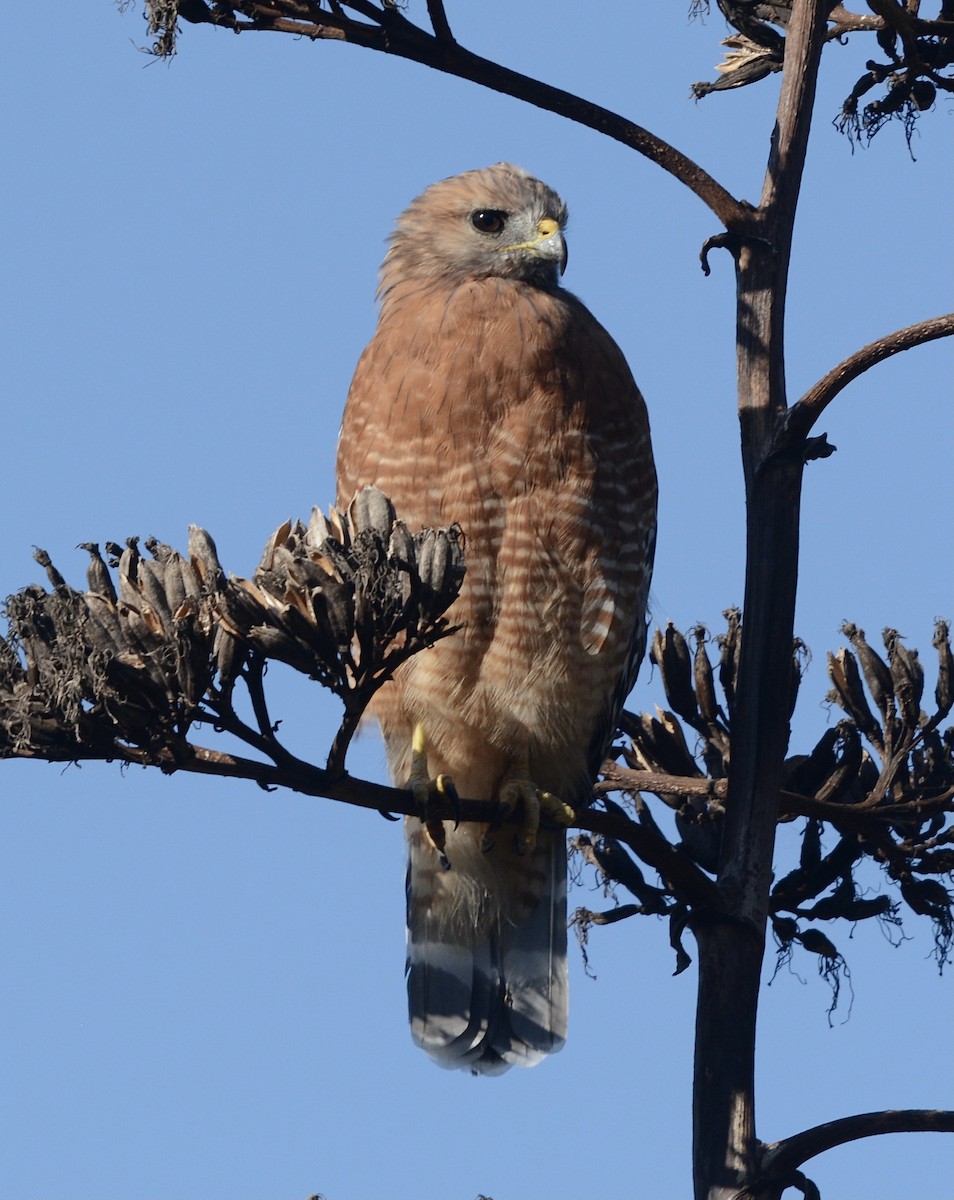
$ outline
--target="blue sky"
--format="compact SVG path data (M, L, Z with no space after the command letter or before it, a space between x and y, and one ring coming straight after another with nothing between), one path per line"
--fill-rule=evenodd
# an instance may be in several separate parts
M332 499L335 437L352 369L375 324L375 278L393 216L431 180L502 159L518 161L558 189L571 206L569 286L621 342L649 403L662 493L653 616L685 627L742 600L743 508L734 404L733 277L726 254L702 277L697 250L718 225L701 204L648 162L592 133L464 83L349 47L186 27L177 60L166 67L136 53L146 36L140 16L97 5L4 6L0 19L4 161L0 357L5 420L0 512L2 595L40 577L31 548L42 545L75 583L86 567L77 542L153 534L183 548L190 521L210 529L228 570L249 574L274 527ZM7 761L0 770L0 1200L232 1200L324 1194L331 1200L623 1197L651 1200L688 1194L694 969L675 978L665 926L641 919L594 933L591 982L573 954L570 1041L562 1054L534 1070L488 1080L441 1072L411 1046L405 1021L402 834L375 815L245 785L89 764L79 768ZM843 392L822 423L839 453L808 468L797 630L816 653L796 718L793 746L807 750L826 726L824 655L847 617L870 631L896 625L929 663L933 617L953 614L951 344L940 343L892 360ZM920 123L911 160L898 127L854 155L829 122L872 47L829 48L799 220L789 310L789 382L793 397L864 341L951 308L951 100ZM883 1107L951 1106L951 972L938 979L929 933L907 922L913 939L894 949L877 929L833 930L851 968L855 1005L826 1022L827 992L807 954L764 992L759 1067L760 1134L769 1141L825 1119ZM778 81L693 104L688 84L713 75L722 19L686 23L688 4L611 6L599 19L572 3L514 4L448 5L459 38L476 50L623 112L672 141L742 197L758 196ZM870 1141L825 1155L809 1171L830 1200L950 1195L950 1139L925 1135ZM321 761L336 723L336 704L312 685L275 670L272 704L294 749ZM350 760L355 773L383 779L383 754L368 732ZM661 702L661 687L645 670L633 705ZM581 890L570 903L597 905L601 897Z

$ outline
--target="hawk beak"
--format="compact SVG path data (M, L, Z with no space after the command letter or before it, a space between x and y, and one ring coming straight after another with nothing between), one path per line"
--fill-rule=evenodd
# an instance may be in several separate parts
M540 236L538 241L534 244L534 248L541 256L555 260L559 263L560 275L564 273L567 264L568 254L566 243L557 221L550 217L544 217L538 222L537 229Z

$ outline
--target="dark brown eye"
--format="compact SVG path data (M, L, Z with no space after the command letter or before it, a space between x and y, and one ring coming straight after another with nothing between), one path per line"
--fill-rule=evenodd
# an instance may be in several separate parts
M471 219L474 228L481 232L493 234L501 232L504 227L508 214L500 210L478 210L473 213Z

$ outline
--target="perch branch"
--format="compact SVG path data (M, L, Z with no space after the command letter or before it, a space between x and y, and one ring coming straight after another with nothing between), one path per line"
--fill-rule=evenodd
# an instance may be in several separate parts
M725 779L715 780L706 777L677 776L655 772L623 768L612 762L606 762L601 769L604 779L597 782L594 789L598 797L616 791L636 792L647 791L661 797L683 797L689 795L707 799L724 800L727 785Z

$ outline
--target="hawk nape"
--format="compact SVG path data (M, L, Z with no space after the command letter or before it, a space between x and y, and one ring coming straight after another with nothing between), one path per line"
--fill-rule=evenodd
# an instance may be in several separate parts
M399 218L381 270L379 327L357 366L345 410L337 461L339 504L370 483L386 492L409 527L461 525L465 540L466 577L449 616L462 630L406 663L377 696L370 710L380 723L395 783L413 787L422 802L445 774L466 798L490 799L524 814L522 827L439 826L430 833L418 818L408 818L408 989L412 1036L439 1064L492 1074L534 1063L563 1045L567 1024L565 833L545 819L585 801L643 654L655 529L656 485L646 409L623 354L583 304L559 285L565 259L566 208L556 193L518 167L502 163L437 182L417 198Z

